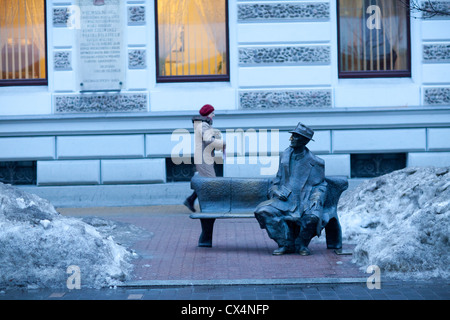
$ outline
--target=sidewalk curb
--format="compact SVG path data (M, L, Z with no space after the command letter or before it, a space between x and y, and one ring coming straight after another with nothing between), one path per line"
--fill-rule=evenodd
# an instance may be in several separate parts
M146 280L130 281L120 285L117 287L137 288L160 287L173 287L196 286L218 286L249 285L293 285L316 284L343 284L366 283L367 278L300 278L296 279L235 279L201 280Z

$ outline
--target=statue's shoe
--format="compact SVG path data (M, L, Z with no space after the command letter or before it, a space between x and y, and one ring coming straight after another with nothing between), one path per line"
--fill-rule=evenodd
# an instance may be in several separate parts
M305 256L311 255L311 251L306 247L303 247L299 249L298 252L300 255Z
M293 251L295 250L289 247L284 247L284 246L282 247L277 248L279 249L274 250L272 254L275 255L281 255L291 253L295 252Z

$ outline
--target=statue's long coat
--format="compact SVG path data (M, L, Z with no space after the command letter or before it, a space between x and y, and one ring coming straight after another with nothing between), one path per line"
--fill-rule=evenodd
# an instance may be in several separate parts
M324 161L312 154L306 146L302 157L290 164L294 149L289 146L282 154L280 158L279 168L276 177L272 180L272 184L269 190L269 200L265 201L258 205L256 211L263 206L270 206L279 210L285 216L285 220L298 221L303 214L311 214L316 216L320 219L317 228L317 235L320 235L324 221L322 221L322 210L325 199L327 183L325 182ZM273 197L273 191L276 189L288 195L286 202L276 197ZM292 176L292 172L299 173L295 176Z

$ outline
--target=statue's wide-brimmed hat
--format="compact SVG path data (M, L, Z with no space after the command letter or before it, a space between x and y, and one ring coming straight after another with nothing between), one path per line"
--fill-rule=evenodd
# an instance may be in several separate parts
M297 126L293 131L288 131L291 133L295 133L305 137L309 139L310 140L314 141L312 138L314 134L314 131L310 128L303 124L299 122Z

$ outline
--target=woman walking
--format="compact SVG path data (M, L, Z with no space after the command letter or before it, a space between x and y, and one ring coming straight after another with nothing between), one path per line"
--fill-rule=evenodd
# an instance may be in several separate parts
M192 118L194 129L195 146L194 161L196 168L196 170L200 176L209 177L216 177L214 166L214 162L215 150L225 150L225 144L222 138L220 131L213 128L212 126L214 114L214 107L209 104L205 104L199 111L200 115ZM195 212L194 203L197 197L195 190L184 202L184 205L189 208L193 212Z

